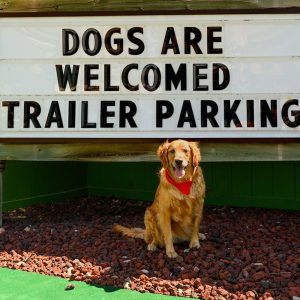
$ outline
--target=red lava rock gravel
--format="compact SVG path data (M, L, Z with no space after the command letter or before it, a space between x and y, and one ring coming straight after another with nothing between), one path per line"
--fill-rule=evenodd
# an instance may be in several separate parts
M201 248L196 250L188 250L188 242L174 246L179 256L175 259L168 259L163 249L152 252L147 251L144 241L120 236L111 230L113 222L135 227L143 227L143 217L147 203L132 201L121 201L114 199L90 198L61 203L34 206L4 214L4 230L0 236L0 267L5 267L67 278L71 281L75 280L100 285L106 285L146 292L206 299L243 299L247 300L262 299L289 299L300 294L300 212L261 209L239 208L223 208L205 207L202 232L206 234L206 240L201 242Z

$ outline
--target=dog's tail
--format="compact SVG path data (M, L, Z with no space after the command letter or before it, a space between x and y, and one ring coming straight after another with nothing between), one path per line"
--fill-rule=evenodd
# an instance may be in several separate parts
M134 238L137 238L144 239L145 230L141 228L128 228L118 224L114 224L113 227L113 231L118 232L116 233L121 233L122 235Z

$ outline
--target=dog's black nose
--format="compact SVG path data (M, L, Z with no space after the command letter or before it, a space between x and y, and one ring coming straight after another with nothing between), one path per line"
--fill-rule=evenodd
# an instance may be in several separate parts
M182 166L183 160L177 159L175 161L177 167L178 167Z

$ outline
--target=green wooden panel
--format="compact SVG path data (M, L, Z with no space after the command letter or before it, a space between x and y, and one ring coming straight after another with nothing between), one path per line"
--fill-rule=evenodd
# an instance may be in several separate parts
M255 206L259 206L263 204L263 205L271 207L273 200L273 162L256 162L251 164L253 164L253 205Z
M56 162L21 162L7 161L3 181L4 189L4 210L9 210L35 203L56 201L73 197L86 194L86 167L84 163Z
M206 198L213 193L212 186L213 188L213 163L207 162L203 163L201 163L201 166L205 180L206 186Z
M153 201L158 182L158 171L160 167L160 162L138 162L134 163L124 162L100 162L96 163L86 162L30 162L8 161L4 174L4 209L9 210L35 203L44 202L52 202L65 199L73 199L79 196L95 195L104 196L114 196L120 198L135 199L145 201ZM218 162L204 162L202 166L207 187L206 205L262 207L293 209L300 209L300 162L247 162L242 163Z
M118 163L114 162L101 162L99 163L87 163L87 181L89 193L91 195L98 195L122 197L131 199L148 200L153 200L155 192L157 179L155 177L159 168L156 163L152 163L122 162ZM149 170L149 173L145 172Z
M274 163L273 168L273 196L276 200L273 207L278 207L276 203L286 202L287 208L292 207L295 200L295 188L296 190L295 181L295 162L277 162L279 163Z
M144 174L144 189L147 191L155 191L159 183L159 171L161 167L161 163L150 163L148 162L143 164ZM154 192L153 195L154 197Z
M211 175L207 178L205 177L206 182L207 186L207 192L206 203L217 205L224 205L229 199L228 195L231 195L231 163L227 162L222 163L218 162L219 163L210 163L210 171ZM206 164L203 162L204 170Z
M247 206L251 206L252 198L252 163L250 162L243 162L239 163L232 163L232 175L231 173L232 179L231 183L232 185L232 200L234 201L233 205L238 206L240 202L246 203Z
M295 171L294 166L294 162L279 162L273 165L273 179L274 185L273 189L274 193L274 196L280 198L287 198L285 197L293 198L295 197L294 174Z

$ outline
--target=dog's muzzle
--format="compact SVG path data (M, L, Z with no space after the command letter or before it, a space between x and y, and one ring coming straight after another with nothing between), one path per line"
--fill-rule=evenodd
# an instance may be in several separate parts
M172 165L174 171L177 178L179 178L179 179L185 176L185 170L188 164L186 161L178 159L175 159Z

